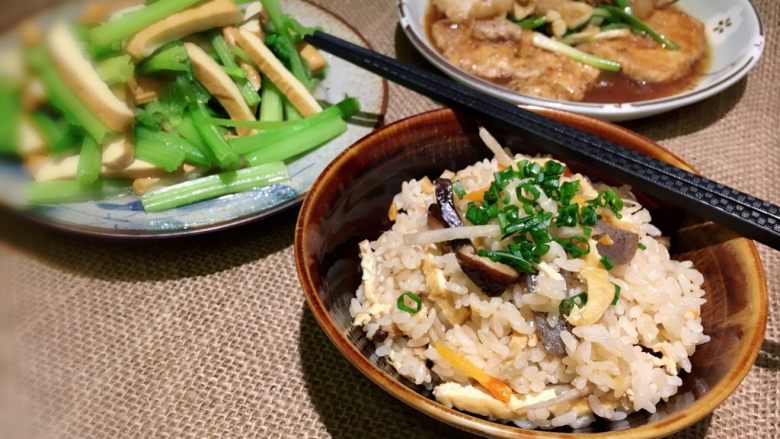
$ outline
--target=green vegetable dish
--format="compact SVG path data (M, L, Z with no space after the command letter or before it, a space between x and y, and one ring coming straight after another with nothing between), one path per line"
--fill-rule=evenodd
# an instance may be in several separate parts
M147 212L158 212L226 195L284 183L290 179L285 163L322 145L346 132L346 120L361 109L357 99L349 97L335 103L322 103L313 97L319 83L329 73L326 59L302 39L313 31L282 11L278 0L149 0L144 4L122 8L107 2L86 6L78 23L57 22L43 30L31 24L22 29L22 80L1 79L0 108L5 116L0 123L0 154L20 158L33 179L25 191L29 204L57 204L100 199L135 191Z

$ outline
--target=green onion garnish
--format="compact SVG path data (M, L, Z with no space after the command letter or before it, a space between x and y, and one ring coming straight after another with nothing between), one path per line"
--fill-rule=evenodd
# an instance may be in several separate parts
M610 260L610 259L606 257L602 257L600 260L601 264L608 270L611 270L614 266L614 265Z
M641 250L643 251L647 249L647 248L644 244L640 242L640 243L637 244L637 247Z
M587 205L582 208L580 212L580 221L582 225L587 226L593 226L597 222L597 218L596 209L593 205Z
M578 258L584 256L590 252L590 246L588 241L586 238L577 236L566 239L556 238L555 241L562 246L569 256L573 258Z
M620 295L620 293L621 289L619 285L615 284L613 284L615 288L615 291L613 300L611 304L615 306L618 302Z
M397 308L402 311L406 312L413 315L417 314L422 308L422 298L418 296L410 291L406 291L400 295L397 300ZM406 299L407 297L413 301L416 305L416 307L412 308L407 305Z
M563 315L567 315L574 309L574 305L580 308L586 306L588 296L586 291L577 295L562 300L559 306L559 312Z

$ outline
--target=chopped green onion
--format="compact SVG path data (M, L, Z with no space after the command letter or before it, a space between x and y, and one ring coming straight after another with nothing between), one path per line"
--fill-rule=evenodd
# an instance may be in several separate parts
M523 29L530 30L536 29L544 25L548 22L546 16L531 16L533 17L528 17L521 20L514 22Z
M664 48L675 51L680 49L680 46L666 37L651 28L634 15L618 7L606 5L601 5L597 8L603 9L610 13L611 15L621 19L627 23L633 30L639 33L646 34L662 45Z
M596 207L592 205L587 205L582 207L580 211L580 221L582 225L587 226L592 226L596 224L597 218Z
M564 55L576 61L607 71L616 72L620 71L622 67L620 63L583 52L575 48L560 42L554 40L538 32L534 32L532 41L535 46L546 50Z
M534 203L538 200L541 195L541 191L531 182L527 182L517 187L516 191L516 195L519 201L524 202L530 203ZM526 194L531 195L527 198Z
M83 142L77 169L77 179L80 184L87 185L93 183L98 180L102 166L101 153L101 147L90 136L85 136Z
M562 206L566 206L570 204L572 199L576 194L580 187L580 183L579 180L572 180L574 181L566 182L562 183L559 192L559 200Z
M459 181L457 181L452 183L452 189L456 196L461 199L466 195L466 192L464 188L462 183Z
M605 256L600 259L601 264L608 270L611 270L614 266L610 259Z
M290 179L285 165L279 161L236 171L232 171L193 180L160 189L147 194L142 197L142 203L146 212L158 212L215 198L222 196L246 191L276 184L282 184Z
M569 256L573 258L579 258L586 255L590 252L590 245L587 239L579 236L575 236L567 239L555 238L554 241L561 245Z
M136 11L127 14L113 21L98 26L91 30L90 34L90 38L93 44L97 46L107 46L112 44L132 35L145 28L172 15L196 4L204 0L166 0L156 2Z
M417 314L421 310L423 306L423 302L422 298L415 294L410 291L406 291L398 297L396 304L398 309L413 315ZM410 307L407 303L406 298L407 298L414 302L415 306L414 308Z
M578 219L578 204L571 204L560 208L558 212L558 216L556 219L556 225L560 227L564 226L567 227L572 227L576 226Z
M612 305L616 305L618 302L620 295L621 289L619 285L615 284L613 284L615 288L615 291L614 295L613 300L611 303Z
M637 247L641 250L643 251L647 249L646 245L642 244L644 243L641 243L641 242L637 244Z
M586 291L584 292L562 300L559 306L559 310L560 314L564 315L568 315L574 308L576 306L580 308L584 307L587 303L588 296Z
M121 55L103 60L97 64L96 69L99 75L104 82L110 86L113 85L125 83L133 76L135 70L135 66L132 61L131 57L128 55Z
M27 185L26 190L26 196L29 203L34 205L47 204L57 204L96 200L101 200L130 191L130 183L126 180L104 180L100 179L90 184L84 185L76 180L53 181L47 182L33 182Z

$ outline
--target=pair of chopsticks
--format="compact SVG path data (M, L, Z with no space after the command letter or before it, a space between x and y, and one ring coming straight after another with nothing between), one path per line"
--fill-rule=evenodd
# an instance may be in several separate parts
M466 87L434 73L406 64L325 33L319 31L305 38L307 42L334 55L424 95L456 108L465 110L498 124L511 127L541 149L553 154L592 165L657 198L676 205L703 218L720 224L744 236L780 250L780 207L716 182L680 169L597 136L579 130Z

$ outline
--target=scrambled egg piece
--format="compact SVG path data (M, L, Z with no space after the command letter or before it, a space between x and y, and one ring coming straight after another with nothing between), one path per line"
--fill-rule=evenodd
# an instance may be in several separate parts
M376 294L378 290L378 285L377 262L368 240L364 240L359 245L361 261L363 293L367 307L364 311L357 313L354 318L354 326L360 326L366 324L374 317L380 317L390 311L390 305L379 303Z
M442 316L454 325L460 325L469 317L470 313L469 309L463 308L457 309L455 306L445 285L446 281L443 272L434 265L432 255L426 254L422 261L422 266L429 292L428 298L432 301Z
M601 267L598 253L596 250L596 242L591 239L589 242L591 251L586 258L587 266L581 271L580 275L586 283L588 294L586 305L582 308L575 307L567 318L568 322L574 326L582 326L591 325L597 322L603 315L612 303L614 296L615 288L610 282L607 270Z

